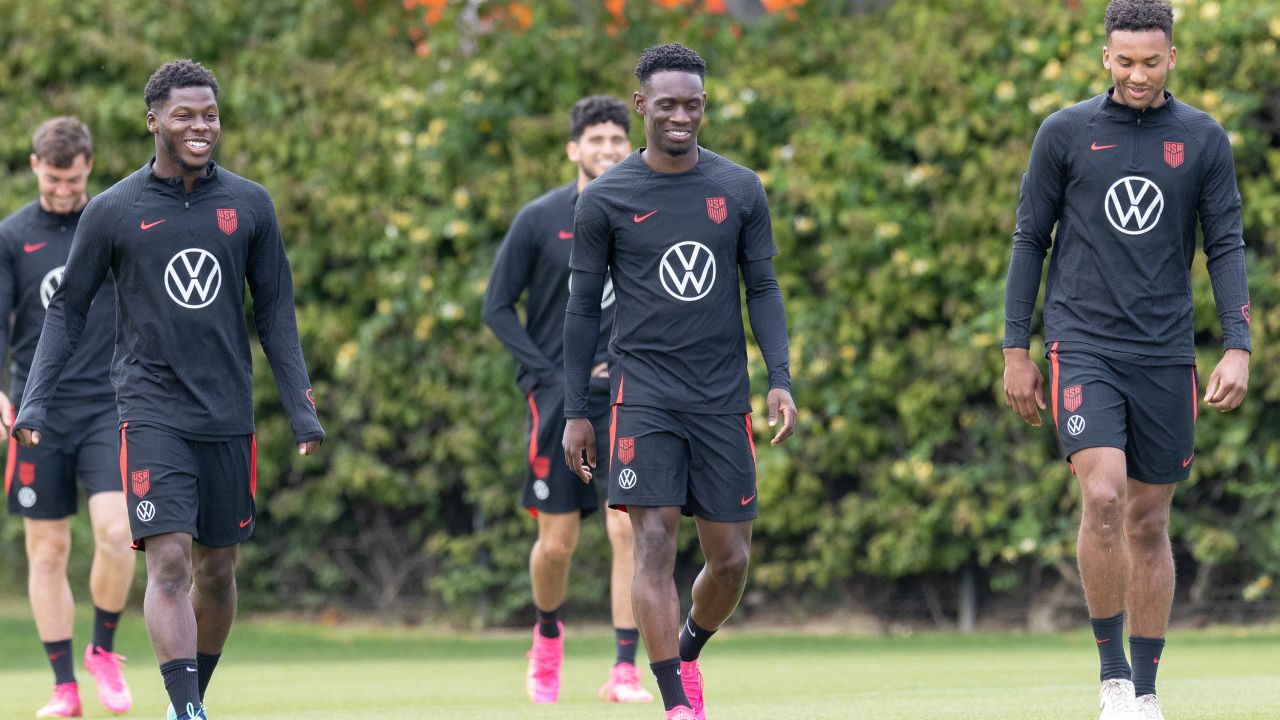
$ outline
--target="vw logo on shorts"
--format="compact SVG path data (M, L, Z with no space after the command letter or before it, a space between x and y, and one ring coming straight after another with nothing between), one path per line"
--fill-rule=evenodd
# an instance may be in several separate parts
M637 475L631 468L625 468L619 473L618 482L620 487L627 490L631 489L637 484Z
M222 274L219 262L212 254L202 248L189 248L179 252L169 261L164 274L165 289L173 301L184 308L197 309L207 306L217 297L222 279Z
M155 517L156 511L155 506L149 501L141 501L136 508L136 517L142 522L149 522Z
M40 284L40 298L43 306L47 310L54 294L61 284L66 266L60 266L51 270L45 275Z
M1085 420L1081 415L1072 415L1067 422L1067 429L1069 434L1073 436L1079 436L1084 430L1086 425Z
M31 487L23 487L18 490L17 497L18 503L25 508L32 508L36 502L37 498L36 492Z
M534 482L533 489L535 496L540 500L545 500L549 497L550 493L549 487L545 481L539 479Z
M710 249L703 244L695 241L684 241L671 246L664 254L660 263L659 273L662 286L670 295L678 300L689 302L700 300L707 295L715 284L716 276L716 267L715 258Z

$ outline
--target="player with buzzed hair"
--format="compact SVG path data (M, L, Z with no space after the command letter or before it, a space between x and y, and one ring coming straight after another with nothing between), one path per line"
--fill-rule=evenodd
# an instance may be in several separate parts
M610 351L613 358L608 480L609 505L628 510L634 531L636 572L632 592L636 617L669 720L703 720L706 716L699 659L704 644L736 608L746 582L752 525L758 505L749 382L740 295L743 285L752 328L769 372L768 421L784 421L771 442L775 445L792 435L797 415L790 388L786 318L771 259L776 253L765 191L756 174L698 145L697 134L706 105L704 60L683 45L649 47L638 60L634 109L644 120L646 144L582 191L577 202L571 263L573 282L565 322L566 425L563 442L566 463L586 482L596 476L597 442L589 415L589 379L601 315L598 301L608 272L614 285L617 309ZM694 516L706 564L693 585L691 609L681 630L678 595L673 576L681 514Z
M89 588L95 609L93 641L84 651L85 668L95 677L100 704L113 713L127 712L132 706L131 693L121 671L121 657L114 652L114 636L133 580L135 560L129 546L129 525L116 462L117 413L110 378L115 312L114 286L109 277L89 304L87 329L67 366L63 382L49 404L49 431L42 446L27 448L10 441L4 484L11 514L22 515L29 569L28 590L37 629L55 674L54 696L36 713L36 717L76 717L83 713L73 667L72 630L75 606L66 572L72 537L69 519L77 508L77 481L84 487L95 544ZM45 121L34 133L30 164L38 183L38 198L0 223L0 359L10 350L12 385L9 396L0 392L0 425L12 423L14 408L24 404L24 391L50 298L59 284L81 213L90 200L86 190L94 155L90 131L79 119L64 116Z
M1228 134L1208 114L1179 101L1165 88L1178 56L1172 41L1173 12L1167 0L1112 0L1106 11L1103 62L1114 83L1107 92L1052 114L1038 130L1022 185L1006 290L1005 385L1007 404L1031 424L1039 427L1045 404L1041 372L1028 356L1031 326L1045 254L1051 246L1043 323L1050 368L1050 405L1060 444L1080 484L1083 510L1076 553L1101 665L1101 720L1163 720L1155 682L1174 594L1175 570L1168 532L1171 503L1177 483L1187 479L1195 456L1194 432L1198 403L1190 271L1199 224L1224 341L1224 354L1209 379L1202 401L1224 413L1242 403L1248 383L1250 305L1245 268L1240 199ZM1127 608L1132 669L1123 647Z
M300 454L316 453L323 438L298 337L291 275L271 198L263 188L212 163L220 133L217 80L207 68L187 59L160 66L145 85L146 126L154 136L155 158L88 203L75 236L62 283L50 304L13 434L26 447L38 446L51 431L50 401L87 326L91 300L109 273L117 280L117 317L112 375L119 411L119 460L135 548L146 550L147 586L143 612L171 704L168 716L182 720L206 717L202 700L236 613L235 565L238 545L252 534L256 520L256 442L253 418L252 371L243 292L246 281L254 301L253 316L259 340L273 370Z
M526 681L527 694L534 703L550 703L558 700L564 643L560 609L566 595L571 560L578 543L580 520L600 506L597 488L583 483L561 463L553 462L564 427L563 335L565 306L569 296L569 258L573 228L574 205L582 189L630 153L628 106L613 97L597 95L580 99L572 108L566 154L577 168L575 181L545 194L521 208L495 256L484 303L484 319L520 364L516 382L528 399L528 471L522 503L537 520L538 534L530 555L530 574L536 617ZM600 689L600 697L613 702L642 702L654 699L641 685L635 663L639 636L631 606L631 585L633 570L631 524L626 514L608 507L605 521L612 552L611 606L617 652L608 683ZM592 369L590 414L599 421L607 414L609 396L607 343L612 326L614 295L607 286L600 303L604 315ZM522 325L515 307L524 294L526 323Z

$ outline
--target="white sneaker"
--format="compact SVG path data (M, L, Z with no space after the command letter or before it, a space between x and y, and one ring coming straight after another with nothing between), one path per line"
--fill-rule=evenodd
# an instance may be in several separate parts
M1164 720L1159 701L1156 695L1152 694L1148 694L1137 697L1135 702L1137 707L1138 717L1142 720Z
M1101 713L1098 720L1139 720L1148 716L1138 714L1138 705L1135 699L1135 693L1133 684L1130 680L1116 679L1110 679L1102 682L1100 693L1100 701Z

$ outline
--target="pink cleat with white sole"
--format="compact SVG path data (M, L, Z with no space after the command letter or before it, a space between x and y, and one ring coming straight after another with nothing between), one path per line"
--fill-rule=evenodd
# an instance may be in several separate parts
M676 706L676 707L666 711L665 720L696 720L696 716L692 709L686 706Z
M82 707L78 692L78 685L74 682L56 685L52 697L43 707L36 711L35 718L56 718L79 717L83 715Z
M535 627L533 635L533 646L527 654L529 661L526 679L526 691L531 701L536 704L549 704L557 702L560 685L560 671L564 655L564 634L563 624L559 622L560 638L544 638Z
M706 720L703 692L703 680L697 660L689 662L680 661L680 676L685 693L694 714L695 720Z
M132 706L132 697L128 686L123 677L121 666L124 656L98 648L91 644L86 647L84 659L86 669L96 682L99 701L110 713L121 714L128 712Z
M609 702L622 703L650 702L655 697L641 686L638 669L633 663L618 663L612 667L608 683L599 690L599 697Z

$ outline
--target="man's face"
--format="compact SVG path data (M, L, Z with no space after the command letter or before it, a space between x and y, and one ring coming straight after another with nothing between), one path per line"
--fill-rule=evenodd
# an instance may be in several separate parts
M1154 29L1139 31L1112 31L1103 52L1104 67L1111 72L1115 90L1111 99L1137 110L1144 110L1150 107L1158 107L1164 103L1164 94L1167 77L1176 62L1176 48L1172 46L1161 30Z
M695 73L675 71L665 71L651 75L634 97L635 108L644 119L647 146L674 156L684 155L697 146L697 135L706 104L706 97L702 79Z
M31 168L37 178L39 202L42 209L51 213L65 215L81 210L88 201L86 191L87 181L92 169L92 161L87 159L84 154L78 154L68 167L57 167L33 154L30 158Z
M630 153L630 145L626 131L618 124L611 122L604 122L586 127L578 139L567 144L566 151L570 160L578 165L581 175L589 182L602 174Z
M169 98L157 108L148 112L147 120L149 132L155 134L168 161L174 163L184 172L202 171L208 164L216 146L220 131L218 107L212 88L204 86L171 89Z

